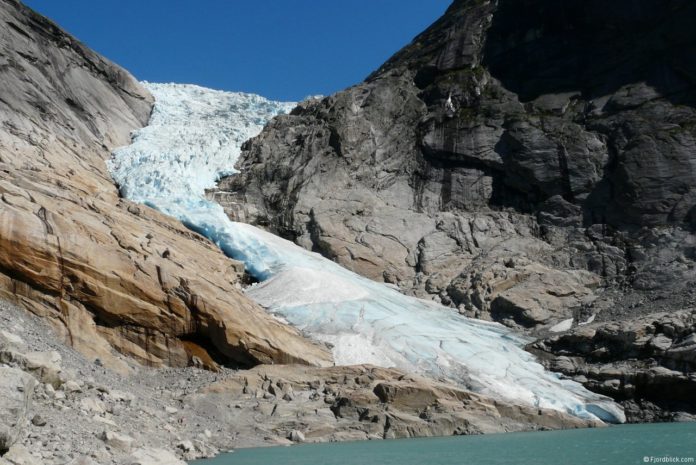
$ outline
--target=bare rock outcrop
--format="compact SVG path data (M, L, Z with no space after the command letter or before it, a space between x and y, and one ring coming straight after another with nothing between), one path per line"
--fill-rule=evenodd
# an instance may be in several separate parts
M455 0L444 16L360 84L326 98L305 101L289 114L277 117L245 147L237 167L241 173L224 179L210 197L218 199L231 217L263 226L374 280L398 285L402 292L435 299L473 317L496 320L538 334L586 321L630 320L641 315L682 310L696 304L696 190L696 69L691 54L696 44L696 6L687 0L650 1L540 0Z
M303 339L298 333L275 320L241 294L237 285L243 266L225 257L213 244L164 215L121 199L103 163L112 149L129 143L129 132L146 124L152 107L152 98L127 72L93 52L51 22L14 0L1 0L0 5L0 203L0 296L52 320L70 344L104 363L123 370L128 368L113 354L112 348L147 365L188 365L194 353L206 352L210 360L248 366L263 363L297 362L324 365L330 358L326 350Z
M568 333L539 341L531 345L530 350L538 354L548 368L572 378L594 391L616 398L623 404L629 421L645 422L650 421L696 420L696 404L693 394L696 388L696 309L667 313L659 313L621 322L597 323L578 328Z
M133 452L133 453L129 458L129 465L185 465L186 462L180 460L170 452L162 449L146 448L148 449L139 449Z
M225 179L211 196L218 199L234 218L262 225L373 279L399 285L402 290L457 306L468 314L519 324L508 312L494 312L496 293L479 292L477 298L467 298L462 284L484 275L499 279L498 268L512 258L546 269L544 279L511 283L510 293L524 293L525 285L551 295L561 286L574 288L574 296L558 308L555 302L520 306L519 313L547 313L549 317L531 318L524 326L538 326L573 316L598 300L595 313L605 307L629 307L637 314L682 307L694 301L693 221L696 139L694 130L696 91L692 61L684 55L696 41L688 19L696 19L696 8L684 0L657 3L613 2L610 20L602 2L490 1L456 0L443 17L359 85L323 99L304 102L289 115L279 116L246 146L238 166L242 173ZM625 297L607 305L601 297L604 288L619 289ZM637 47L632 43L633 30L648 30ZM578 280L577 270L594 274Z
M365 366L318 368L302 366L259 366L203 389L186 400L196 409L208 412L223 423L237 425L239 431L237 440L242 442L263 436L283 444L286 437L293 442L320 442L344 440L378 439L476 434L513 431L601 426L601 423L588 421L559 412L512 405L472 393L454 385L405 374L397 370Z

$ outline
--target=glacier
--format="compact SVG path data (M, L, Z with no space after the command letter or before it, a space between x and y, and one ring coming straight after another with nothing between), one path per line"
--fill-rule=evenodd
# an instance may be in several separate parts
M192 85L143 83L156 99L149 126L134 132L131 145L116 150L107 165L123 196L177 218L188 227L209 238L227 255L244 262L248 271L261 282L246 289L247 295L272 314L298 328L310 337L329 344L337 365L369 364L400 369L440 379L448 379L484 395L517 403L562 411L584 418L596 418L610 422L625 422L624 412L611 399L588 391L582 385L545 370L523 347L529 341L499 324L470 319L433 302L406 296L394 289L357 275L322 257L265 231L246 224L231 222L220 205L205 199L205 189L213 187L221 176L232 174L243 143L260 132L267 121L279 114L288 112L296 105L291 102L274 102L253 94L216 91Z

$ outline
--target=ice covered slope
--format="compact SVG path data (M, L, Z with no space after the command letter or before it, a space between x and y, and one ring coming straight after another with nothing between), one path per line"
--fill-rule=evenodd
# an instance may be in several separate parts
M596 416L607 421L624 422L622 409L606 398L589 392L580 385L547 372L522 347L524 341L501 325L467 319L449 309L424 301L405 296L390 288L359 276L318 255L249 225L231 222L220 206L204 199L204 188L212 186L221 174L231 172L243 141L259 132L266 121L276 114L290 109L292 104L272 102L254 95L218 92L194 86L146 84L157 100L150 125L135 134L133 144L117 151L110 163L110 168L124 195L174 216L217 243L228 256L243 260L251 272L263 282L248 290L248 295L273 313L318 339L332 344L336 362L340 364L368 363L395 367L436 377L447 377L486 395L511 401L564 411L583 417Z

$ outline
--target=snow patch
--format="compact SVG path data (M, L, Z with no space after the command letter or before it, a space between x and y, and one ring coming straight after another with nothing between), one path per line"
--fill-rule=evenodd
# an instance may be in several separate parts
M573 317L562 321L553 326L548 330L551 332L558 333L567 331L571 329L574 321Z

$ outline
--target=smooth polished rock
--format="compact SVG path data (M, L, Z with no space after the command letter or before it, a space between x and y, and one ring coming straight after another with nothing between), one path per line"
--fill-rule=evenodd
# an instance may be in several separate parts
M104 163L114 148L128 144L131 131L147 124L153 101L147 91L127 72L92 51L45 18L15 0L0 1L0 22L9 25L0 31L0 92L2 96L0 136L0 296L52 321L67 342L98 362L124 372L129 370L113 349L148 366L188 366L193 355L182 340L201 340L201 351L217 351L224 361L242 366L290 362L329 364L329 353L268 315L239 291L240 264L224 256L213 244L176 221L153 210L121 199Z

